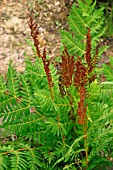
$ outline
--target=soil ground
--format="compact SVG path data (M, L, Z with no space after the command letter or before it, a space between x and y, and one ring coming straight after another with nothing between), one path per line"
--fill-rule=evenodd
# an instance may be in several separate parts
M32 41L32 39L30 35L30 30L28 24L28 10L29 8L32 12L38 25L40 34L40 40L41 46L46 46L47 52L50 57L58 56L59 54L60 40L60 32L59 30L66 27L66 23L67 17L69 10L70 7L63 1L65 0L36 0L38 1L33 0L29 1L23 0L17 0L16 2L9 0L12 2L8 2L5 4L2 2L0 2L0 73L5 72L7 71L9 60L13 60L13 61L16 66L17 70L23 72L25 66L24 63L24 59L27 57L33 56L33 53L31 47L26 41L26 39L28 39Z

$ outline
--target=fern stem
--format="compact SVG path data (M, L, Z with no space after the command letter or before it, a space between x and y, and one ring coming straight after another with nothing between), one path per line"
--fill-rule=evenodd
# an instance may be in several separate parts
M86 170L87 170L88 166L88 144L87 135L88 125L88 121L87 116L86 116L83 128L84 134L85 136L84 141L84 145L86 158Z
M17 152L29 150L31 149L34 150L37 148L33 147L35 148L22 148L15 150L11 150L4 152L0 153L0 155L12 154L10 153L14 152Z
M53 92L53 88L50 86L49 85L50 91L50 95L52 100L54 100Z

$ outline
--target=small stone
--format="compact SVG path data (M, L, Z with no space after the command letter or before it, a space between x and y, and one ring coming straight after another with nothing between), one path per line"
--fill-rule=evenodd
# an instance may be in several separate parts
M60 4L61 3L57 1L55 4L55 6L59 6Z
M21 59L19 59L19 62L22 63L24 61Z

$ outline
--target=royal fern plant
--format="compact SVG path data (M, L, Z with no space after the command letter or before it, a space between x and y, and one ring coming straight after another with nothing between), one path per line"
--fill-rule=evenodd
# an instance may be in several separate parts
M102 53L107 47L100 47L100 38L104 33L106 28L103 28L104 21L103 12L103 8L95 9L96 1L94 3L90 0L84 1L78 0L73 5L68 20L70 29L69 33L63 30L61 32L62 48L63 50L57 60L59 68L56 68L56 61L52 61L47 55L45 46L41 51L38 36L39 34L37 25L30 14L29 25L35 49L35 61L28 59L25 61L26 65L25 71L22 73L17 72L13 66L14 65L10 62L7 74L0 76L0 116L2 120L1 128L0 165L0 170L67 170L90 169L94 170L95 168L99 170L104 167L104 169L112 165L113 149L113 111L112 107L113 103L112 99L113 97L113 61L112 57L110 58L111 62L111 66L104 65L101 71L98 67L98 62ZM99 73L106 74L106 82L100 82L99 77Z

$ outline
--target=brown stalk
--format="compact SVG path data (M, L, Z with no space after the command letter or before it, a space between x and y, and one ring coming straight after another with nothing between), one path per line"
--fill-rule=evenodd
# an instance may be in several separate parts
M84 106L84 104L86 96L86 91L85 86L86 86L88 82L87 73L87 69L82 63L81 59L78 57L78 61L75 63L76 67L76 69L74 77L74 86L76 86L77 87L79 91L80 101L78 103L78 107L77 112L79 117L78 119L78 123L80 124L84 124L84 120L86 116L86 106Z
M72 96L68 90L68 87L71 86L72 82L73 82L73 78L75 66L74 56L70 56L65 46L64 49L62 56L61 54L61 57L62 61L60 65L60 73L61 75L59 79L59 85L60 93L62 96L62 97L66 94L68 94L70 101L70 103L71 107L70 112L69 114L73 117L74 117L74 113L73 108L74 108L73 104L73 100Z
M78 103L78 107L77 112L79 117L78 120L79 125L80 124L84 124L86 116L86 106L84 106L84 104L86 96L86 91L84 87L85 86L81 87L80 87L79 91L80 97L80 101Z
M53 95L52 88L54 84L52 81L52 78L50 68L49 69L50 64L50 60L47 60L46 57L46 50L44 47L43 54L41 54L41 51L39 45L40 47L40 43L38 37L39 33L37 24L36 23L33 19L32 16L30 16L29 21L29 26L31 31L31 35L33 39L34 43L34 45L36 48L37 53L39 58L43 58L42 59L44 65L44 69L47 77L48 83L50 90L50 94L53 101Z
M90 68L91 64L91 41L90 28L88 28L88 31L86 41L86 46L87 44L86 49L86 61L88 65L88 68Z
M93 82L95 80L96 76L96 74L93 74L90 78L90 75L95 67L98 61L98 48L96 49L96 53L92 59L91 56L91 48L92 50L91 43L91 37L90 28L88 28L88 31L86 39L86 55L85 56L88 67L87 66L88 72L87 70L89 77L89 83Z
M52 83L52 79L51 72L49 67L50 63L50 60L47 60L46 57L46 51L44 47L42 59L44 66L44 68L47 78L50 90L50 94L53 101L53 95L52 88L54 85L53 81Z
M29 19L29 26L31 31L31 35L33 39L34 43L34 45L36 48L37 54L40 59L41 57L41 52L39 46L40 45L38 37L39 33L38 28L36 21L33 20L32 16L30 16Z

